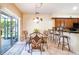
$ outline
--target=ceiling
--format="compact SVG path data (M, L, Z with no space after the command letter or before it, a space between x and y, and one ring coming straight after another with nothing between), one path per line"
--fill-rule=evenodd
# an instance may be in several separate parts
M79 13L79 3L42 3L42 6L39 8L37 10L38 12L39 10L40 14L73 14L78 15ZM40 5L40 3L16 3L15 5L24 13L34 14L35 12L35 5L37 5L39 7ZM77 7L76 10L73 10L74 5L75 6Z

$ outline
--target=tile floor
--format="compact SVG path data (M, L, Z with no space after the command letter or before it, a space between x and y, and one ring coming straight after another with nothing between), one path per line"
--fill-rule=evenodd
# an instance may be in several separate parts
M62 52L61 48L58 48L56 44L55 45L52 41L48 41L48 48L47 50L45 45L44 49L46 50L41 54L44 55L75 55L75 53L67 51L68 50L63 50ZM26 48L25 42L17 42L14 46L5 53L2 55L31 55L31 53L28 53L28 48L29 50L28 46L28 44ZM36 50L35 50L32 55L40 55L40 51Z

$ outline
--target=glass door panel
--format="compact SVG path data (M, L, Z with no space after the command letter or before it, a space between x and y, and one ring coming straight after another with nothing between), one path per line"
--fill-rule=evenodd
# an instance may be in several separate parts
M18 34L17 29L18 28L17 23L17 19L15 18L13 18L11 24L12 22L12 40L14 44L18 39L18 35L16 34Z
M10 39L8 39L7 34L8 34L7 30L9 30L7 28L8 24L7 26L7 21L9 18L8 17L6 18L5 16L1 15L1 54L2 54L6 51L11 47L10 44Z
M0 54L3 54L5 52L14 45L14 43L18 41L18 19L15 18L10 16L10 17L3 14L0 14Z

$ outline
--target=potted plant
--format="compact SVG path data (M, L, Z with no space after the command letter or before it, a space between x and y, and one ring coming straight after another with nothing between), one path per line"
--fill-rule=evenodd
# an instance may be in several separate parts
M35 28L34 31L34 32L38 33L36 32L39 32L39 29Z

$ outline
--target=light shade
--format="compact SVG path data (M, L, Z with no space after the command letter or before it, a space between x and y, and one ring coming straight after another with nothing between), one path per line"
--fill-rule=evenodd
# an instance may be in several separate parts
M39 19L35 18L34 17L34 21L33 19L34 23L39 23Z
M37 18L34 18L34 22L37 23L38 23L43 20L43 19L39 17L35 17Z

